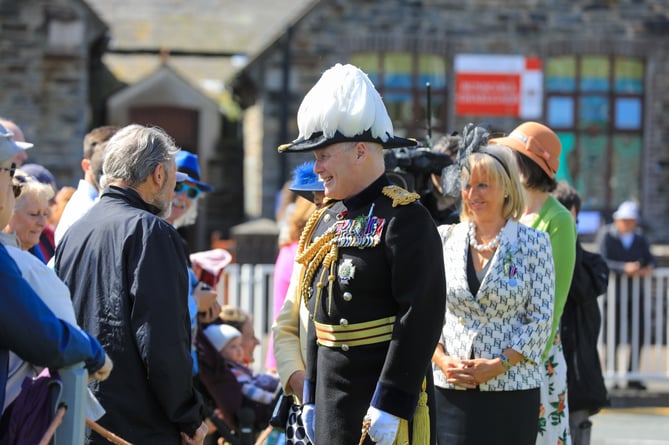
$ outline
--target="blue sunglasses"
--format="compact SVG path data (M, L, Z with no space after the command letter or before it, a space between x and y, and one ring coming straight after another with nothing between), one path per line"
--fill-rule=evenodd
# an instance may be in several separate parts
M193 187L188 185L184 183L177 183L174 190L176 194L186 193L187 197L194 200L200 195L201 191L199 188Z

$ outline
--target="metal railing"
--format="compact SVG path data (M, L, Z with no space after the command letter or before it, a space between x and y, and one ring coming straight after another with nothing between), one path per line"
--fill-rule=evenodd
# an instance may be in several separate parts
M274 264L229 264L224 270L218 285L217 291L224 303L238 307L253 316L254 329L261 342L262 347L255 350L254 355L254 366L257 371L264 369L264 360L267 343L275 315L273 309L273 286Z
M669 354L666 349L669 336L669 268L656 268L650 277L645 278L610 275L607 293L599 299L602 316L602 327L599 339L599 348L604 376L609 381L646 380L669 380ZM218 290L228 304L237 306L253 315L256 334L263 342L263 348L257 348L255 354L255 367L263 369L266 343L274 317L273 309L272 288L274 266L270 264L230 264L224 271ZM632 367L628 369L629 358Z
M644 278L610 275L607 293L599 299L602 316L602 328L599 340L600 355L602 359L604 376L609 381L646 380L669 380L669 355L667 351L667 340L669 336L669 268L654 269L652 276ZM217 290L225 302L238 307L253 315L254 329L263 342L263 348L255 348L256 368L263 369L266 343L274 317L272 296L274 264L231 264L224 270ZM71 367L59 370L64 387L63 400L69 408L54 438L54 445L83 443L85 416L85 397L87 374L81 363Z
M88 375L83 362L67 367L58 370L62 383L62 391L61 402L66 404L67 410L61 424L57 429L52 441L53 445L75 445L84 443L86 411L86 398Z
M600 301L603 322L599 340L599 349L605 378L611 381L646 380L669 380L669 356L667 352L667 339L669 335L668 317L669 313L669 268L656 268L650 277L631 277L610 273L607 293Z

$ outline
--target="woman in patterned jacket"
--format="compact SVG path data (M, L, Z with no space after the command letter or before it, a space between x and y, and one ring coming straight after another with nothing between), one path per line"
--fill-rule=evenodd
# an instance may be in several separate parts
M462 211L460 224L438 227L442 238L447 290L445 322L440 340L433 357L433 368L436 393L438 442L453 445L492 443L515 445L533 445L536 438L539 398L543 367L541 357L550 333L554 283L554 270L549 237L545 233L526 227L518 222L525 206L516 166L511 153L507 148L489 145L471 154L463 161L461 181Z
M549 128L537 122L524 122L514 129L508 136L491 140L489 143L503 145L513 150L518 167L526 204L520 219L521 223L549 234L555 270L555 284L551 333L543 354L544 378L541 389L539 425L536 445L571 445L567 389L567 366L558 330L560 321L572 280L576 255L576 227L571 213L551 194L557 187L555 176L560 164L561 143L557 135Z

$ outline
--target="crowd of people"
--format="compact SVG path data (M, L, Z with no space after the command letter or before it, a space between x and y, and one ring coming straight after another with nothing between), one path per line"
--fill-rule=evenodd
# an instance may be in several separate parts
M249 315L235 308L219 306L216 292L198 280L189 264L188 247L176 228L195 223L198 199L213 188L201 180L197 155L177 148L172 138L159 128L131 125L122 128L103 127L92 130L84 139L83 179L62 208L61 219L49 219L55 193L53 175L40 175L17 168L17 159L26 159L24 151L33 144L14 141L15 132L0 126L0 155L2 180L1 227L2 287L10 292L3 305L2 352L3 413L0 428L1 443L35 443L16 428L31 407L26 384L37 380L43 367L56 369L83 361L91 377L90 398L104 410L93 419L101 429L86 429L86 443L108 443L104 430L132 443L201 444L218 429L227 434L239 428L238 417L244 398L254 401L240 373L239 359L227 362L216 374L232 376L234 385L225 388L226 398L239 393L239 407L220 404L216 394L202 394L208 364L198 341L207 326L216 325L237 329L244 346L242 358L249 361L258 342ZM50 238L52 258L38 247L49 220L57 236ZM270 407L258 421L266 424Z
M384 149L416 146L417 141L397 136L383 101L366 74L354 66L338 64L326 71L304 98L297 113L298 138L277 148L281 154L313 152L314 160L296 168L277 213L281 225L274 280L274 323L263 374L253 370L254 349L259 345L251 315L233 306L221 306L216 292L199 277L190 263L190 248L178 230L197 221L198 200L214 188L202 180L197 154L179 148L164 130L135 124L94 128L84 139L79 186L58 188L47 169L27 162L27 143L18 125L0 118L0 278L6 294L0 327L0 378L3 406L0 433L4 439L19 416L23 382L35 380L45 366L52 369L83 361L91 377L89 396L105 409L95 420L101 427L135 444L222 444L252 429L254 437L267 428L278 400L286 397L298 415L277 421L286 425L286 434L272 437L275 443L344 444L589 444L591 416L609 403L596 345L602 319L597 298L607 290L609 272L647 278L657 263L638 225L639 211L636 202L624 202L596 238L602 256L582 249L575 229L581 202L576 190L556 179L562 147L556 132L541 123L523 122L504 137L490 138L486 129L469 124L461 134L443 138L434 148L450 155L454 164L441 176L433 173L431 194L426 197L392 183L384 166ZM627 305L628 325L643 325L643 305L618 297L617 306ZM107 444L105 436L92 429L86 432L86 444ZM638 370L638 353L629 360L629 371ZM629 387L644 389L643 382L632 380ZM632 334L616 335L616 346Z

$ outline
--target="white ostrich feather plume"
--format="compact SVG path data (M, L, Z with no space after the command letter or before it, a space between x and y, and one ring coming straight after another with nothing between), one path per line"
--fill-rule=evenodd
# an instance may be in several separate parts
M372 137L378 138L384 142L394 135L393 126L381 97L366 74L358 68L349 64L345 65L337 64L325 72L304 98L298 111L297 120L299 131L298 140L309 139L313 133L322 131L327 138L332 138L337 130L345 136L350 137L360 134L367 130L371 130Z

